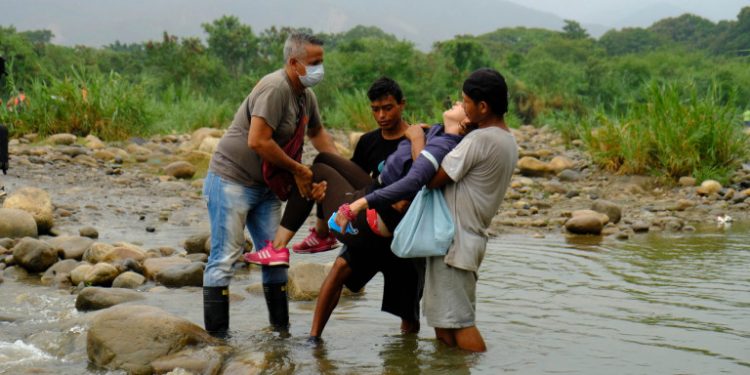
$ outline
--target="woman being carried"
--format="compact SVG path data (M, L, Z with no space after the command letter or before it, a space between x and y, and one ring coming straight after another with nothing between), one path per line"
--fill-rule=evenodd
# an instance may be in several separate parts
M322 216L326 218L337 212L336 223L342 228L352 228L344 233L334 231L339 241L350 246L369 243L390 237L404 214L404 208L397 209L393 206L405 207L403 201L413 199L416 194L435 174L443 157L454 148L471 127L467 122L461 103L457 103L443 114L444 124L431 127L425 135L421 126L412 126L407 133L408 140L402 141L395 152L388 157L379 177L376 182L353 162L335 155L322 153L317 156L312 166L314 182L327 182L324 198L318 202L322 209ZM307 218L315 202L303 199L295 189L289 198L281 223L282 230L277 231L275 238L259 251L245 254L245 260L251 263L264 265L289 266L283 262L273 262L273 253L279 251L288 251L285 247ZM413 155L411 142L419 143L413 149L422 149L421 145L427 138L423 151Z

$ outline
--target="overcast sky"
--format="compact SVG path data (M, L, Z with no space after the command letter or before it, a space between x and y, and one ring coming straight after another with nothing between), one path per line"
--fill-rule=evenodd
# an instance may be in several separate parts
M643 22L651 22L647 16L652 10L664 10L671 8L682 10L681 14L687 12L696 14L714 21L730 19L734 20L742 7L750 5L750 0L621 0L508 0L538 10L548 11L566 19L572 19L581 22L616 26L621 27L621 20L625 19L634 14L643 13ZM626 25L629 26L648 26L644 25Z
M632 27L646 27L663 18L675 17L688 12L716 21L723 20L735 20L742 6L750 6L750 0L469 0L309 0L0 0L0 26L14 25L18 30L49 29L55 34L54 43L69 45L80 44L94 46L106 45L117 40L128 43L160 39L163 31L182 37L189 36L205 37L200 23L210 22L225 14L238 16L242 22L251 25L256 33L272 26L310 27L314 32L338 32L345 31L359 24L378 27L401 38L415 42L420 49L428 50L435 41L448 40L459 34L481 34L505 27L525 26L561 30L564 18L580 22L594 38L613 28Z

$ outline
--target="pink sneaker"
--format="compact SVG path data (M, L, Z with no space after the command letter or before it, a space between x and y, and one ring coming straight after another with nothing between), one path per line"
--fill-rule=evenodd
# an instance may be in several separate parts
M244 258L247 262L264 266L282 266L289 267L289 251L287 248L275 249L270 241L266 241L266 246L259 250L251 253L244 254Z
M334 235L329 230L328 236L320 238L315 228L310 228L310 233L302 242L295 244L292 248L295 253L305 254L316 253L331 250L337 248L339 245Z

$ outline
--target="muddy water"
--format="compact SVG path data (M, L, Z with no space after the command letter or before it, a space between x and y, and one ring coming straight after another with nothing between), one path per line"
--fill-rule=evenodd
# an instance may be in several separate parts
M625 242L609 238L571 239L554 234L540 240L518 235L502 235L492 240L481 271L478 292L478 324L490 348L487 354L470 355L436 345L431 331L426 325L420 335L404 337L397 334L398 320L379 311L383 279L377 277L362 296L344 298L325 330L323 346L314 349L305 344L314 302L291 302L291 338L281 338L267 331L263 296L246 292L245 287L260 280L259 271L239 270L232 288L231 325L235 335L231 342L238 355L265 358L268 373L334 374L467 373L492 374L500 373L541 374L578 373L659 374L748 374L750 368L750 225L735 224L726 230L708 226L690 234L641 235ZM34 279L15 281L7 277L0 290L0 373L100 373L88 367L85 350L85 314L74 311L74 296L37 285ZM146 293L146 304L156 305L200 324L203 320L198 287ZM292 261L330 262L335 253L295 256Z

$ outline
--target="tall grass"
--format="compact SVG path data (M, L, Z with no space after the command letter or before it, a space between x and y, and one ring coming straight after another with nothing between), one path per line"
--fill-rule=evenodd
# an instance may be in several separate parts
M328 127L347 130L368 131L378 127L373 117L369 99L364 90L355 89L350 92L335 91L333 95L334 103L329 106L327 111L323 113L323 121Z
M202 127L211 127L218 128L227 126L231 121L239 103L231 103L225 100L223 101L203 95L193 90L188 79L177 85L170 85L159 97L153 97L150 103L150 109L157 120L152 125L149 131L153 133L187 133Z
M122 139L132 135L145 134L152 119L146 108L147 102L143 87L129 82L116 73L105 74L89 72L73 68L70 75L63 78L33 79L30 86L24 88L29 102L16 108L0 108L0 122L8 124L12 134L37 133L44 136L56 133L70 133L82 136L90 134L94 134L105 139ZM8 80L8 92L17 92L17 88L12 80Z
M692 175L700 179L715 179L726 181L732 169L748 156L748 136L744 134L738 120L735 108L724 104L726 95L712 85L706 93L700 93L694 84L663 83L651 82L644 90L645 101L631 103L623 116L613 119L600 113L585 120L580 127L579 136L583 139L595 161L606 168L623 173L652 173L675 177Z

